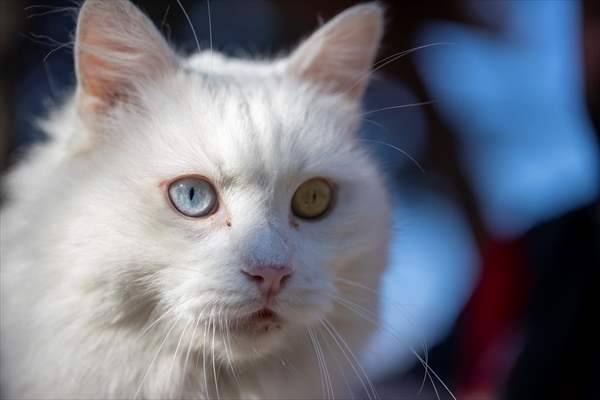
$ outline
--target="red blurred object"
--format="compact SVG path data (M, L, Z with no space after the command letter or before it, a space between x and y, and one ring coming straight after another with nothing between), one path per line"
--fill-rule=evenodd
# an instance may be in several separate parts
M525 264L521 243L517 241L500 241L489 239L482 246L482 269L480 280L459 321L458 332L461 332L459 339L458 372L458 398L479 398L494 397L505 382L522 346L521 323L527 299L526 295L531 281L530 272Z

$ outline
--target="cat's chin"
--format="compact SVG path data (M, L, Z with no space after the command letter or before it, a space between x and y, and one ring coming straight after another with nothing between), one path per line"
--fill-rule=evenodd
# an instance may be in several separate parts
M285 345L287 335L293 330L292 323L281 317L281 315L272 310L267 308L263 308L238 319L230 324L228 333L229 339L229 349L222 349L230 352L229 356L233 358L235 362L242 362L260 359L274 353Z
M239 344L246 348L248 344L256 345L261 344L265 350L276 346L279 341L279 338L285 335L285 331L289 328L289 322L283 320L279 314L268 308L263 308L244 317L234 322L230 327L230 333L233 343Z

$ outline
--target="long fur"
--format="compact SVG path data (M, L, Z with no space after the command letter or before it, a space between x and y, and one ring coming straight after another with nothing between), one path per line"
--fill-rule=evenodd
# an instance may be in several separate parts
M173 54L154 54L155 58L117 57L108 68L117 90L129 91L126 97L102 98L115 91L94 91L81 86L85 78L96 79L103 69L79 57L79 88L43 123L50 140L33 148L21 163L3 181L9 198L1 217L1 389L3 398L162 398L322 398L329 393L348 398L347 384L360 386L361 372L350 353L358 353L374 327L335 300L343 298L377 313L376 298L337 279L343 278L376 289L386 262L390 210L382 176L355 136L360 110L360 94L327 85L328 75L348 88L368 72L381 32L354 50L344 39L330 42L312 63L323 63L315 77L296 64L306 51L314 53L310 37L292 57L268 63L229 59L211 51L165 63L158 75L144 74L144 59L172 60ZM261 298L256 286L240 273L240 264L250 255L267 263L285 261L295 272L272 305L283 321L277 329L252 336L236 333L232 322L257 310ZM216 214L204 219L189 219L176 214L166 203L164 181L193 172L210 178L218 191L220 207ZM299 220L291 214L290 205L294 191L304 180L322 176L335 184L335 205L325 217L314 221ZM371 3L349 11L352 18L337 18L327 29L350 29L363 19L366 25L381 29L381 9ZM141 51L166 51L163 46L139 41L145 28L148 40L156 40L152 25L137 10L115 17L136 20L134 45ZM343 53L368 58L352 74L326 57L334 57L338 45ZM93 13L93 7L105 2L93 0L86 2L89 22L103 17ZM328 366L329 382L320 371L320 352ZM127 43L127 32L110 39ZM124 11L135 9L116 0ZM87 107L91 99L104 107ZM85 42L77 50L86 52Z

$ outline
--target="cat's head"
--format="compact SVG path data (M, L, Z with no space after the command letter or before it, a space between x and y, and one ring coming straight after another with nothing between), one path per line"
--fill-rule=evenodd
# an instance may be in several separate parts
M75 51L78 85L75 98L78 126L70 145L72 153L65 208L70 222L68 251L75 265L85 265L86 290L101 299L94 317L140 331L160 319L148 332L156 328L175 342L183 336L196 347L207 345L200 333L215 328L217 338L208 345L224 350L222 337L232 337L233 356L241 359L272 351L288 338L331 316L338 288L336 279L343 277L371 286L376 284L384 266L388 231L388 204L382 178L355 135L360 121L360 102L382 34L382 10L374 3L352 7L316 31L287 57L270 62L230 59L208 50L187 58L174 53L150 21L129 2L91 0L85 3L79 15ZM227 325L228 334L218 333Z

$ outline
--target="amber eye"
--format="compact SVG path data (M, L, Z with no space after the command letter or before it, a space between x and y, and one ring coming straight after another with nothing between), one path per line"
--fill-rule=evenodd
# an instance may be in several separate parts
M305 219L315 219L325 214L331 206L333 194L331 186L324 178L313 178L301 184L297 189L292 198L292 211L297 217Z
M206 180L200 177L186 177L175 180L171 183L168 188L169 199L174 207L181 213L190 217L203 217L213 213L217 208L217 195L212 185Z

